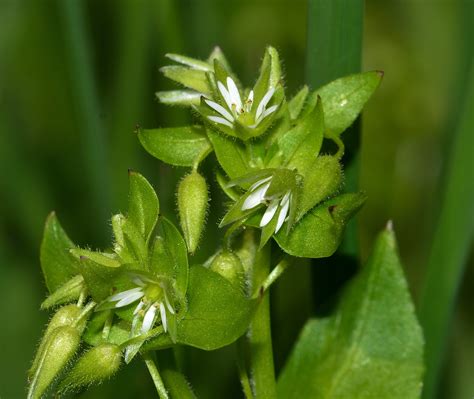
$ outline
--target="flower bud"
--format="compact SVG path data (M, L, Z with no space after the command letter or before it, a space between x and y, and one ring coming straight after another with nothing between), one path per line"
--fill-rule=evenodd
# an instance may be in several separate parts
M80 334L76 328L71 326L62 326L54 329L49 336L30 385L28 395L28 399L33 399L40 398L57 375L66 365L76 351L80 343Z
M178 207L181 227L190 253L193 253L197 248L201 234L203 230L208 202L208 189L204 177L194 170L180 182L178 189Z
M59 390L63 391L70 390L93 384L98 383L110 377L117 372L121 364L122 359L122 355L119 345L106 343L98 346L91 349L81 357L60 385Z
M244 274L244 269L241 261L239 257L235 254L226 250L224 250L215 256L210 265L210 269L215 272L219 274L228 280L233 283L240 283L242 278Z
M52 334L58 327L67 326L71 326L77 319L83 310L74 304L71 304L60 308L51 319L41 341L31 368L28 373L29 378L32 378L36 371L41 360L46 347ZM79 322L76 328L80 335L84 329L87 321L85 320Z

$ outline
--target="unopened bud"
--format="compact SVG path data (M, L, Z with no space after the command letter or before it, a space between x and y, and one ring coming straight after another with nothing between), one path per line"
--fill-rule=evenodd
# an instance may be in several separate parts
M75 365L62 382L59 388L62 391L71 390L101 382L115 374L118 370L121 364L122 358L122 354L119 346L112 344L103 344L91 349L82 356Z
M244 269L241 261L239 257L235 254L226 250L224 250L215 256L210 265L210 269L218 273L222 276L228 280L233 283L240 283L244 274Z
M58 327L69 326L73 325L79 317L83 309L73 304L71 304L60 308L51 319L41 341L31 368L28 373L30 380L36 372L46 347L52 334ZM80 335L84 329L86 324L86 319L80 321L76 326L76 329Z
M76 351L80 343L80 334L76 328L71 326L62 326L55 329L51 333L43 351L29 388L28 399L33 399L40 398L57 375L67 364Z
M208 189L204 177L194 170L180 182L178 189L178 206L181 226L190 253L194 252L198 245L200 237L204 227L206 214L208 203Z

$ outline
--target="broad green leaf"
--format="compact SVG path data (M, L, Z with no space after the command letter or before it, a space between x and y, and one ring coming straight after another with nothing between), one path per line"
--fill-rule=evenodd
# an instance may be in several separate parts
M189 90L174 90L172 91L162 91L156 92L156 96L159 101L164 104L169 105L184 105L182 106L199 105L202 94L198 92Z
M342 171L340 163L336 157L327 155L323 155L316 158L308 168L304 177L303 186L298 204L297 218L298 220L309 210L319 203L335 193L341 184L342 180Z
M158 220L159 208L159 201L154 189L150 184L141 174L131 171L129 173L129 182L130 186L129 193L128 213L127 220L134 224L138 229L147 242Z
M288 107L290 114L290 116L292 120L296 120L300 114L300 113L303 108L303 106L308 95L309 90L308 86L305 85L288 103Z
M324 117L320 100L311 112L303 118L300 121L295 127L284 134L278 139L277 143L283 163L289 168L296 168L299 174L304 174L309 165L314 161L319 153L323 141L324 123Z
M188 267L187 248L184 240L176 227L169 221L165 218L161 216L158 227L158 234L155 240L151 260L151 273L161 275L169 278L175 282L177 290L184 296L188 285Z
M187 126L185 127L149 129L139 129L138 134L139 140L147 152L166 163L177 166L192 166L199 161L211 150L211 146L207 138L203 127L195 126Z
M225 137L222 135L209 129L207 132L215 152L218 161L221 166L228 176L232 179L242 176L248 173L250 169L248 158L244 145L239 141L231 138Z
M311 94L304 113L308 112L313 108L317 101L317 96L322 98L325 122L325 137L338 136L354 122L365 104L379 85L384 74L379 71L373 71L351 75L335 80L320 88Z
M415 315L414 308L396 249L395 237L392 231L386 229L378 238L372 254L367 263L355 278L345 289L334 314L325 319L313 319L306 324L278 382L278 393L280 398L306 398L329 399L333 398L370 399L415 399L420 397L422 385L423 363L423 341L422 332Z
M68 281L52 293L43 301L41 305L41 309L47 309L59 305L74 301L78 299L85 286L83 277L81 275L77 275Z
M77 261L68 251L75 246L65 232L59 222L53 211L46 220L40 252L40 260L45 282L49 292L53 292L73 277L77 275L79 266Z
M194 69L205 71L212 71L212 65L207 62L196 59L189 57L177 54L176 54L169 53L164 56L176 62L190 67Z
M281 230L275 237L278 244L285 252L293 256L312 258L321 258L331 256L336 250L341 242L345 226L348 221L362 206L366 200L366 196L361 193L348 193L336 197L323 203L310 211L293 227L289 234Z
M204 228L206 215L209 203L208 187L205 178L196 171L193 171L183 178L179 184L178 189L177 196L180 224L190 253L194 253L198 246Z
M179 83L189 88L197 91L201 93L210 93L210 88L207 79L206 72L202 70L191 69L186 67L178 66L166 66L159 69L166 77Z
M213 350L231 344L243 334L247 329L257 305L258 300L246 298L241 290L219 274L201 266L190 267L188 295L188 309L183 319L177 325L177 342L183 344L206 350ZM143 345L145 350L160 348L171 345L171 339L166 336L160 336Z

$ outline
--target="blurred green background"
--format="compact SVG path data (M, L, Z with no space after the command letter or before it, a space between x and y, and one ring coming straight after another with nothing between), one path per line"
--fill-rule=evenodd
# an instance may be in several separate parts
M185 124L191 119L186 112L157 104L153 92L174 87L160 76L158 68L166 63L165 52L177 52L204 59L216 44L220 45L245 84L252 85L266 44L277 47L284 62L287 89L290 96L305 82L306 0L179 0L148 0L56 1L0 0L0 286L2 321L0 332L0 398L25 398L26 372L48 315L38 309L46 294L38 261L43 222L53 208L76 244L100 248L108 244L110 237L109 216L126 208L128 183L127 168L138 170L153 182L159 194L164 214L171 215L175 208L174 195L175 180L186 171L163 166L143 150L133 132L136 125L155 127ZM473 43L467 11L473 1L421 0L366 0L363 70L379 69L386 71L382 86L366 108L363 120L360 186L370 197L359 218L362 252L366 257L375 234L389 219L393 219L407 276L414 296L418 297L439 208L439 190L447 149L457 124ZM472 398L474 394L474 326L473 297L474 265L472 251L451 324L439 398ZM211 353L189 350L182 354L187 361L186 372L198 394L205 398L239 397L239 388L231 347ZM272 300L277 369L281 366L294 338L313 306L304 298L292 299L297 281L302 281L309 270L303 267L279 281ZM153 387L143 365L138 362L125 369L111 382L78 396L86 398L127 397L153 397ZM221 214L214 214L208 221L211 235Z

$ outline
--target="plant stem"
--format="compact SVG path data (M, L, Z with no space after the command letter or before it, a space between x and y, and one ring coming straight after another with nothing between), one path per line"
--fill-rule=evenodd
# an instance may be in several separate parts
M429 399L435 398L439 375L445 349L447 333L450 325L454 303L471 245L474 231L474 186L472 182L472 173L473 169L472 150L474 146L474 84L474 61L471 65L469 81L463 111L452 147L444 179L445 184L440 214L432 246L428 264L427 273L420 299L419 310L419 316L425 335L425 346L426 372L423 393L423 398Z
M253 296L254 298L258 297L261 293L265 293L268 289L284 272L291 264L288 257L285 257L277 264L267 277L261 286L256 289Z
M273 358L270 318L270 303L268 291L264 295L250 326L249 337L251 356L251 376L253 384L254 397L258 399L262 398L271 399L276 397L276 387ZM270 244L266 244L261 250L256 252L251 279L251 290L261 286L267 277L270 271Z
M236 359L239 375L240 382L246 399L253 399L253 396L251 388L250 381L248 376L245 358L245 345L246 343L244 339L240 337L234 345L236 354Z
M172 398L187 399L197 399L190 385L183 374L179 370L177 364L175 351L171 349L159 351L159 359L161 375L166 387L168 388L169 393Z
M143 358L154 383L156 389L160 399L170 399L167 391L162 380L155 362L153 354L149 352L143 353Z

